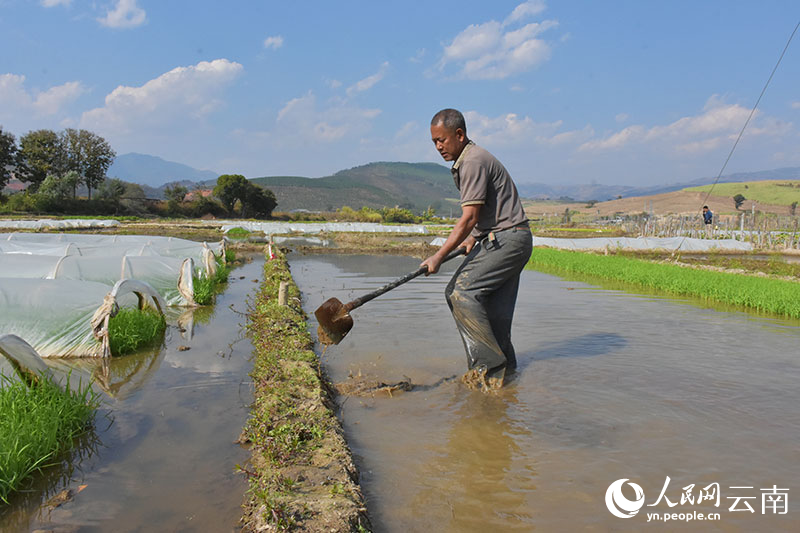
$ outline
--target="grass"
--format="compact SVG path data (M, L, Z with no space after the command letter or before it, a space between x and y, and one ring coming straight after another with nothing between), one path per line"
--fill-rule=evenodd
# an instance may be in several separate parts
M251 234L252 232L246 229L238 227L233 227L225 234L230 238L234 239L238 239L245 238Z
M72 390L68 384L64 390L50 379L42 379L29 388L25 383L0 374L0 499L7 504L9 495L20 489L32 474L56 463L59 454L72 448L74 439L88 430L91 425L99 400L89 385L84 386L80 384Z
M166 326L165 316L152 309L121 308L117 314L109 320L109 342L112 355L122 355L134 352L140 348L153 345L162 339Z
M647 289L676 295L696 297L704 300L722 303L796 319L800 318L800 283L790 281L723 272L692 269L670 264L654 263L628 257L616 256L605 256L551 249L537 248L532 255L527 267L551 273L571 273L618 281Z
M354 531L365 520L360 492L349 476L346 465L351 463L338 422L330 408L327 385L321 377L319 363L300 303L300 293L291 276L284 256L278 251L276 259L267 261L264 267L264 280L251 306L248 325L254 348L254 367L251 373L255 388L255 399L245 433L253 448L253 458L246 467L239 468L249 476L249 486L245 530L263 530L265 522L271 530L288 531L296 529L315 530L309 523L326 524L325 530ZM289 283L289 305L278 306L278 292L281 281ZM321 476L327 480L326 487L315 481ZM338 485L342 489L331 493L329 487Z
M229 264L235 260L235 253L231 250L226 250L226 260L224 261L220 258L217 259L217 270L215 275L211 276L207 276L202 274L193 278L194 296L195 302L199 305L208 305L213 303L215 294L221 291L225 283L227 283L231 268Z
M794 202L800 202L800 180L765 180L760 181L733 183L719 183L712 187L714 196L731 197L741 193L747 200L753 200L761 203L777 205L790 205ZM708 185L697 187L687 188L686 191L695 192L708 192L712 186Z

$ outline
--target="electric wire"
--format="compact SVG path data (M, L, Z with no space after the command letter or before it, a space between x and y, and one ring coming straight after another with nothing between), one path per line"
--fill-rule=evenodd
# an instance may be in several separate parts
M744 133L774 76L786 53L795 35L800 27L800 20L798 22L788 39L785 46L761 91L758 97L738 135L716 178L706 194L704 199L701 205L705 205L713 190L719 181L735 151ZM685 234L681 243L676 250L680 250L686 238Z

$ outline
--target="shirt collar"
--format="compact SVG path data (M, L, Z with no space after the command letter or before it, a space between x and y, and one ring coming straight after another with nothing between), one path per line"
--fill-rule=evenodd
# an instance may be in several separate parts
M471 147L474 146L474 142L470 140L464 147L461 153L453 165L452 170L458 170L466 154Z

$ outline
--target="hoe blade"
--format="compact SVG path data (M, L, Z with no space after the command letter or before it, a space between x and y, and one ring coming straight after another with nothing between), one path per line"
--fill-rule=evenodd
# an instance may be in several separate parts
M318 338L323 345L339 344L341 341L352 328L354 323L352 318L348 311L347 307L336 298L331 298L326 301L315 311L315 315L319 323L318 330Z

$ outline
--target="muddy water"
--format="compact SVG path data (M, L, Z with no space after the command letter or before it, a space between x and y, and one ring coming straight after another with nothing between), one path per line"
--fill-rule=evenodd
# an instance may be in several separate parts
M106 371L95 361L70 362L74 377L92 375L104 399L93 436L65 468L51 468L32 490L15 498L9 508L0 508L0 531L7 533L37 530L70 532L197 531L235 531L247 485L242 476L234 472L235 464L244 462L250 454L235 443L247 418L252 397L249 376L252 347L239 324L245 324L246 299L258 286L253 280L262 279L263 262L259 258L233 271L226 291L217 297L215 308L182 318L183 334L175 327L169 327L164 348L112 359ZM85 485L72 501L54 509L42 504L66 488L75 491Z
M465 371L465 355L442 295L448 274L415 280L352 312L356 326L340 345L329 348L323 362L334 381L348 381L348 375L360 373L388 383L409 378L418 388L391 396L340 398L340 416L361 473L367 505L377 532L438 531L442 532L615 530L636 531L651 527L672 531L797 531L800 527L800 386L800 324L708 308L691 301L629 294L526 270L522 278L513 334L520 367L514 379L498 394L489 396L467 390L456 380L441 380ZM309 314L326 298L335 296L344 301L369 291L418 266L420 260L394 257L346 256L295 256L289 260ZM610 484L626 477L644 490L644 505L636 516L618 519L609 512L604 499ZM690 513L719 513L719 521L647 525L648 513ZM789 489L787 515L762 514L761 488ZM700 491L718 482L719 507L711 500L698 501ZM664 495L674 506L658 499L667 477L671 478ZM634 501L634 489L624 484L622 495ZM680 496L691 492L694 505Z

